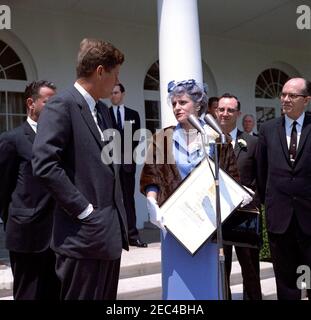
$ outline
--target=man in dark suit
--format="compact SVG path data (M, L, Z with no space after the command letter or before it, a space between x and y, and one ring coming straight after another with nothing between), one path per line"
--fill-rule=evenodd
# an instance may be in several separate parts
M52 242L52 248L56 253L56 272L61 282L61 300L99 300L116 298L122 247L128 250L127 224L119 178L119 166L111 162L114 156L105 153L105 145L111 143L106 133L112 126L108 109L102 106L99 99L109 97L113 88L118 81L119 69L124 60L124 55L110 43L94 39L84 39L80 44L77 62L77 79L74 86L57 95L50 100L41 115L33 150L33 172L49 190L56 201Z
M258 136L253 130L255 126L255 119L253 115L251 114L245 114L242 119L242 124L244 132L248 133L249 135Z
M124 204L127 216L128 228L129 244L133 246L142 247L147 247L147 244L141 241L139 235L136 225L136 220L135 199L134 195L135 191L135 182L136 164L133 157L133 153L139 142L139 141L133 139L134 135L140 128L140 118L138 112L125 106L124 105L125 87L120 83L113 88L111 96L111 101L112 105L109 109L114 128L117 129L121 137L121 160L122 164L120 168L120 177L123 193Z
M255 183L256 179L256 160L255 155L257 142L257 138L241 131L237 129L237 120L241 114L240 109L240 103L237 97L231 94L227 93L219 98L217 113L218 120L225 134L230 134L240 176L240 180L241 184L255 191L256 187ZM257 300L262 300L260 280L259 253L259 248L245 247L237 244L235 247L236 254L241 267L243 282L244 299ZM231 267L232 261L232 245L224 245L226 273L228 281L230 280ZM255 197L253 201L242 209L257 209L259 206L259 200ZM242 213L236 212L237 215Z
M287 300L296 300L301 298L301 293L298 281L299 273L297 268L301 265L305 265L311 268L311 145L311 116L304 112L311 98L311 83L303 78L292 78L284 84L280 98L284 116L269 121L261 125L257 150L258 174L258 188L261 200L265 205L265 209L269 242L276 281L278 299ZM311 298L310 289L307 296Z
M54 300L59 298L59 282L55 273L55 254L50 248L53 219L52 215L54 202L47 190L32 173L31 159L32 155L32 147L36 134L38 119L43 108L48 99L55 94L56 87L49 81L35 81L27 86L25 92L25 99L27 110L27 120L20 126L10 131L3 133L0 137L0 209L6 230L5 237L6 247L9 251L12 271L14 279L13 284L13 295L15 300Z

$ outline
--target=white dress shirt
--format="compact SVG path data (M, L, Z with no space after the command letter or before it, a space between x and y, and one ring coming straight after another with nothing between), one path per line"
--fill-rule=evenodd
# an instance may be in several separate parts
M124 104L120 104L120 105L112 105L113 110L116 122L117 122L117 112L118 106L120 107L120 111L122 126L123 129L124 127L125 115L125 111Z
M28 116L26 121L27 121L35 133L37 133L37 122L33 120Z
M96 103L95 99L82 87L79 83L75 82L74 86L80 93L83 96L87 103L91 112L92 116L100 134L102 141L104 141L104 138L103 133L98 125L97 118L97 111L95 107Z
M232 139L231 143L234 149L237 138L237 127L236 127L229 133Z
M79 83L75 82L74 87L79 91L86 101L89 107L94 120L99 131L102 139L103 139L103 134L101 130L98 125L97 120L96 112L97 112L95 108L96 102L94 98L82 87ZM93 211L94 209L92 205L93 204L89 204L83 212L77 216L80 220L85 218L90 215Z
M286 135L287 145L289 149L290 141L291 137L292 127L294 120L285 115L285 125ZM305 117L305 113L304 113L295 121L297 122L296 126L297 134L297 146L296 151L298 148L300 139L302 128L303 122Z

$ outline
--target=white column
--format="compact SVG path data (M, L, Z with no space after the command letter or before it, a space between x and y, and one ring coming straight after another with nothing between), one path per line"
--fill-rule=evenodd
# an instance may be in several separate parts
M167 83L172 80L179 81L183 80L194 79L202 84L202 67L199 26L197 0L158 0L158 21L159 43L160 82L161 106L161 112L162 128L176 123L171 106L167 103Z

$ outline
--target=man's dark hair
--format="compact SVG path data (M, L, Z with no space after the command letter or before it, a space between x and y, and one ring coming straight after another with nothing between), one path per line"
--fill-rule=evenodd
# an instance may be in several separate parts
M125 90L124 86L120 83L116 84L117 87L118 85L122 94L123 92L124 94Z
M311 96L311 82L309 80L305 79L305 88L303 94L309 96Z
M219 100L219 98L217 97L210 97L208 100L208 107L210 107L214 102L218 102Z
M24 94L24 100L25 102L28 98L32 98L34 101L38 99L40 96L39 92L42 87L47 87L53 90L56 90L56 88L55 84L49 81L44 80L40 80L38 81L34 81L28 85L26 86Z
M85 77L89 77L96 69L99 65L103 66L106 72L109 72L113 69L118 65L124 63L124 55L116 48L110 43L95 39L90 39L86 38L81 41L79 50L78 54L77 65L76 70L78 78Z
M240 105L240 102L237 97L230 93L224 93L219 99L219 100L223 98L232 98L236 99L237 103L237 107L240 112L241 103Z

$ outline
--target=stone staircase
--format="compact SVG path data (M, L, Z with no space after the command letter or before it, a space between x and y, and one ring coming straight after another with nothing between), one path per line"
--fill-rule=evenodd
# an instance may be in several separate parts
M130 251L123 251L121 261L120 279L119 283L117 300L161 300L161 259L160 242L149 244L148 248L142 248L130 247ZM263 299L268 300L276 300L276 291L274 275L271 263L265 262L260 262L261 272L261 282L263 295ZM8 261L0 263L0 300L12 300L12 273ZM233 251L233 259L231 279L232 300L242 300L243 293L242 280L239 263L237 262L235 253Z
M161 286L160 243L153 243L147 248L133 248L132 246L130 252L123 252L121 263L121 268L119 285L118 290L118 300L161 300ZM263 295L263 299L268 300L276 300L276 290L274 274L272 264L268 262L260 262L261 274L261 282ZM232 300L242 300L243 294L243 287L240 267L234 252L233 255L233 259L231 279L231 284Z

